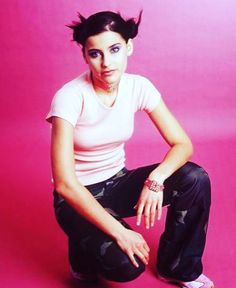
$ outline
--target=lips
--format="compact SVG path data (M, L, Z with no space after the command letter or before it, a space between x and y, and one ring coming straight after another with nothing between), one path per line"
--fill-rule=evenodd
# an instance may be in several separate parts
M114 70L106 70L102 72L102 75L105 76L110 76L116 71Z

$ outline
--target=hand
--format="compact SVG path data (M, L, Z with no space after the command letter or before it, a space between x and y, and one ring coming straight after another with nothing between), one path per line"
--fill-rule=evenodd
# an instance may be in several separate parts
M140 258L142 262L146 265L148 264L149 258L149 252L150 250L146 242L140 233L138 233L132 230L128 229L125 228L124 233L120 234L117 243L119 246L129 257L134 266L139 267L139 266L134 256L135 255Z
M154 191L148 189L148 187L144 186L139 199L137 203L134 208L137 209L137 225L140 225L141 223L142 214L144 214L145 220L145 225L147 229L154 226L156 215L157 213L157 219L159 220L161 219L162 209L163 197L163 193L162 191L158 192L154 192Z

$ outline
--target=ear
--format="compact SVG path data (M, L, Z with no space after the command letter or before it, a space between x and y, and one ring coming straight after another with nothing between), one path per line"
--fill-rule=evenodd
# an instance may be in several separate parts
M133 44L133 40L131 39L130 38L127 42L127 55L130 56L133 54L134 45Z

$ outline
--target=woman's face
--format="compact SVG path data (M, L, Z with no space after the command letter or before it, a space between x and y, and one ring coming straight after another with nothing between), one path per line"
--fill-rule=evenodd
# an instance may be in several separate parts
M106 90L119 84L119 82L122 75L125 71L127 66L127 60L128 56L132 54L133 48L131 38L127 43L120 34L115 32L110 31L106 31L96 35L91 36L87 39L84 51L84 57L89 67L93 77L93 82L95 86Z

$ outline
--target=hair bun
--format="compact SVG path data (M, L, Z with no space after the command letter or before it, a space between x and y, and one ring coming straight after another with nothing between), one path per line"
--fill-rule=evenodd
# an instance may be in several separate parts
M72 24L66 26L73 30L73 40L82 45L83 48L88 37L98 34L105 31L113 31L118 33L127 41L131 38L135 38L138 33L138 28L141 21L142 11L140 11L137 23L133 17L127 20L124 20L119 13L115 13L110 11L102 11L104 12L99 12L92 15L87 18L83 17L79 12L78 14L79 22L73 21Z
M142 9L139 14L138 21L136 22L134 18L129 19L126 21L127 37L132 39L136 37L138 33L139 24L140 24L142 16L142 11L143 13Z

